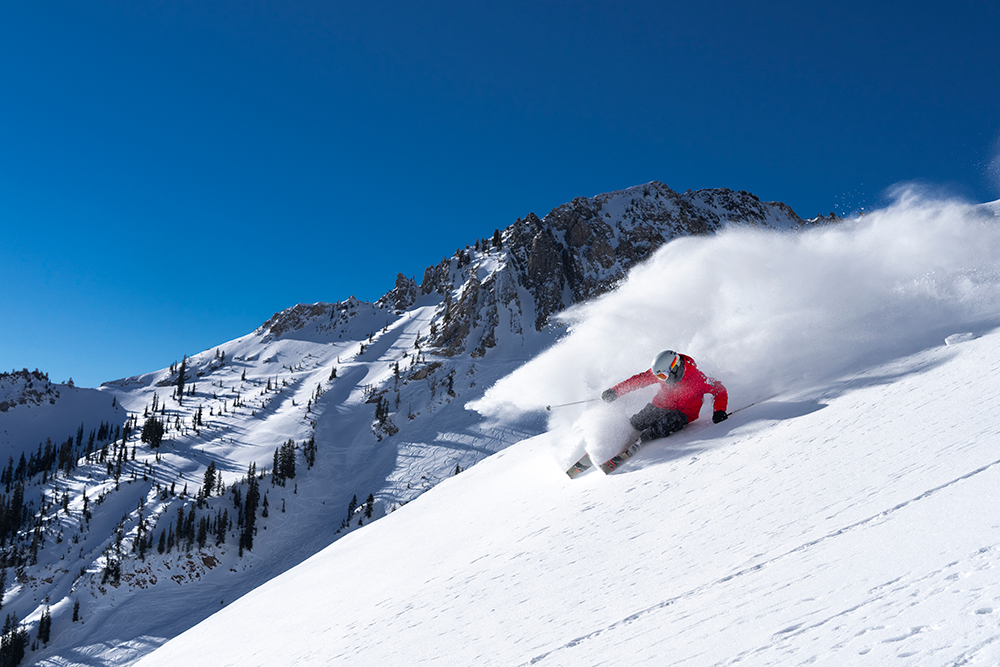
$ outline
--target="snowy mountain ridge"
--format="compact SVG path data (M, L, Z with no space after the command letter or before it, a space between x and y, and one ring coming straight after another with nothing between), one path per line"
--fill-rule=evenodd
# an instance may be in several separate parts
M482 239L426 270L421 284L399 275L395 288L374 304L352 298L336 303L301 304L276 314L255 332L184 359L168 368L72 393L93 397L89 439L73 415L72 431L51 434L58 444L43 447L45 434L7 428L32 456L21 466L10 466L0 506L13 507L2 562L8 575L3 602L12 624L23 622L28 642L27 662L41 664L127 663L356 528L391 512L493 453L546 428L539 414L499 419L477 417L465 406L565 332L552 318L567 306L608 290L657 248L678 235L714 233L731 224L781 229L809 226L781 204L763 204L750 194L719 190L677 194L657 182L589 199L579 198L540 219L531 214L490 239ZM11 410L0 416L0 430L11 424Z
M1000 529L992 502L1000 488L1000 226L980 208L951 202L905 201L862 218L793 235L734 229L712 237L680 239L664 247L613 290L566 313L567 335L494 384L475 405L479 413L509 424L520 414L549 414L546 430L504 449L366 529L354 532L141 659L142 667L183 664L294 665L738 665L968 665L1000 662ZM562 472L575 455L622 435L629 414L648 400L648 394L543 409L547 402L578 400L648 363L649 352L666 341L690 353L727 383L733 415L719 425L701 419L671 437L650 443L613 476L594 471L571 481Z
M510 595L523 595L525 582L505 566L558 561L542 542L573 554L578 537L550 540L559 528L542 520L554 503L566 502L566 522L580 507L615 507L612 497L566 498L560 472L584 450L615 439L625 414L603 410L543 409L550 404L591 399L610 383L648 364L650 354L667 344L694 354L702 368L725 380L735 407L784 388L780 403L735 417L725 429L693 424L666 454L672 466L693 465L719 446L721 457L734 451L719 439L732 426L737 440L786 438L789 447L835 430L838 419L857 422L851 410L817 412L834 417L821 423L806 418L815 406L842 395L844 386L894 386L894 377L922 379L921 372L947 358L923 355L947 338L987 355L999 300L995 258L1000 251L991 223L965 205L906 205L861 220L800 222L779 206L729 191L674 194L656 184L567 203L535 223L531 216L427 269L422 284L402 276L376 304L351 298L341 302L298 305L278 313L255 332L189 357L169 368L89 389L102 403L128 412L122 432L79 436L66 447L41 448L20 473L13 469L1 509L20 503L22 523L3 551L7 577L4 610L24 623L30 635L26 662L51 665L129 664L297 564L323 562L341 574L363 572L372 563L399 569L411 583L388 577L373 588L368 577L352 577L338 614L344 619L382 590L390 616L364 611L374 627L388 627L407 616L396 603L427 609L406 595L414 584L433 607L493 619L488 610L451 608L459 582L435 573L423 578L442 558L486 591L485 600L530 610L522 618L539 624L536 633L502 615L509 637L535 637L531 656L549 658L561 634L544 621L558 610L514 600L484 583L515 582ZM605 520L576 532L582 539L581 564L566 571L577 580L619 561L586 540L611 528ZM359 644L370 636L363 625L327 629L351 640L341 649L322 648L317 655L342 654L346 665L368 654ZM659 475L641 486L608 487L632 500L684 503L685 497L662 497ZM635 543L635 535L656 525L639 515L610 540L613 544ZM495 521L540 526L536 537L481 529ZM725 550L741 519L734 509L727 533L706 533L712 549ZM542 514L521 511L532 500L514 498L523 482L541 482L525 498L544 498ZM388 664L413 664L405 646L382 642ZM691 525L705 525L718 505L689 505ZM740 459L742 469L769 485L776 471ZM409 547L410 569L400 566L397 545L421 539L427 550ZM790 495L777 506L758 505L760 516L781 516L796 499ZM445 536L452 515L481 528ZM570 621L618 623L603 615L571 614ZM483 512L475 497L510 514L508 520ZM842 479L832 477L827 505L850 502L834 495ZM335 562L308 560L334 543ZM529 588L552 591L543 569ZM843 464L842 458L816 460L816 471ZM528 545L531 550L509 553L494 542ZM744 478L724 478L721 485L735 492ZM696 567L680 582L698 590ZM495 471L504 462L523 461L509 474ZM616 254L612 261L599 251L603 238ZM423 517L390 536L407 516ZM475 622L470 650L482 650ZM433 649L419 641L408 643L430 657ZM892 456L877 463L892 478ZM910 414L883 394L888 409ZM527 661L529 656L504 648L504 655ZM357 548L365 559L339 560ZM640 553L652 554L656 544L644 541Z
M588 198L580 197L554 209L541 220L533 212L490 239L485 239L426 269L421 282L398 274L395 287L376 303L403 311L429 295L444 299L427 343L449 357L466 351L479 358L503 335L523 336L524 322L540 332L554 315L573 305L607 292L625 277L628 271L673 238L717 233L729 224L787 231L837 221L835 214L803 221L786 205L779 202L764 203L750 193L719 188L677 193L662 183L654 182ZM305 327L312 319L317 330L330 330L336 313L330 304L299 304L273 316L260 330L269 339ZM358 303L353 297L339 307L340 319ZM320 322L328 315L332 323Z

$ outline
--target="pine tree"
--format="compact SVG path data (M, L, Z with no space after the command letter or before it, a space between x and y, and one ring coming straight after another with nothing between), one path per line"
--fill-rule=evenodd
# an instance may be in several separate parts
M196 535L196 529L195 525L196 521L196 510L194 505L192 505L185 522L185 536L187 540L187 548L190 549L194 543Z
M7 615L4 623L0 640L0 667L15 667L23 660L28 642L27 631L20 625L16 615Z
M204 548L208 537L208 522L206 517L201 517L199 521L197 536L197 541L199 548Z
M177 382L177 400L180 405L182 402L185 384L186 364L186 356L185 354L180 367Z
M47 645L50 640L51 634L51 615L49 606L47 603L39 620L37 633L38 639L42 644Z
M256 511L260 498L255 463L251 463L247 475L248 480L246 496L244 501L243 522L243 529L241 533L239 546L240 554L245 550L252 550L253 546L253 540L255 529Z
M151 448L156 449L161 445L163 436L165 432L164 424L158 417L150 417L145 421L140 437L141 441L149 444Z
M307 463L307 467L311 469L315 463L316 451L316 445L314 436L311 436L309 440L304 447L304 455Z
M353 517L355 510L357 509L358 503L356 494L355 494L349 504L348 508L347 519L349 523Z
M226 532L229 527L229 523L228 510L224 509L217 521L216 530L216 546L221 546L225 541Z
M207 497L211 495L212 491L216 485L216 480L217 468L213 460L207 468L204 475L203 488L204 495Z
M279 463L281 470L281 475L282 479L294 479L296 474L295 453L295 448L294 441L290 439L280 447Z

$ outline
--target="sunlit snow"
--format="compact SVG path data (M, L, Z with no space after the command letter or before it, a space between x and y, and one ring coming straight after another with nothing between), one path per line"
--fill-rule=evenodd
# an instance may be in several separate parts
M995 664L1000 658L1000 527L993 504L1000 487L1000 232L993 209L903 196L896 205L855 221L800 233L729 231L715 237L681 239L666 246L617 290L566 315L571 329L557 345L496 384L475 407L501 424L513 415L546 415L550 430L505 449L265 584L141 660L140 665L392 665L885 664L891 660L910 665ZM585 447L600 447L626 421L628 402L591 403L546 411L544 406L593 399L603 388L647 366L655 351L667 347L687 353L730 388L730 410L778 393L716 426L703 419L668 439L651 443L613 476L593 471L572 482L562 472ZM444 430L460 434L454 413Z

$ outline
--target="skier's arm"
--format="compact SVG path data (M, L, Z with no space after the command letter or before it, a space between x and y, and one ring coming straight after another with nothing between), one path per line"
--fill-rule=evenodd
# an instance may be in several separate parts
M636 390L656 383L657 381L651 370L647 370L633 376L614 386L611 390L618 396L626 394Z
M712 378L709 378L709 383L710 387L709 392L714 396L714 411L717 412L721 411L724 412L727 410L728 402L728 393L724 385L720 382Z

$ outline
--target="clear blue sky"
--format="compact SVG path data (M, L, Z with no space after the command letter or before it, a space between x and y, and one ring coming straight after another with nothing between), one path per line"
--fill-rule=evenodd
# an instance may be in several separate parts
M571 199L659 179L676 190L726 186L788 203L803 217L880 205L892 184L917 179L977 202L1000 198L1000 63L996 43L1000 14L995 2L660 2L404 2L148 0L33 1L3 4L0 20L0 371L28 366L86 386L151 370L250 332L276 311L297 303L357 297L373 301L392 287L397 271L420 278L423 268L533 210L540 215Z

